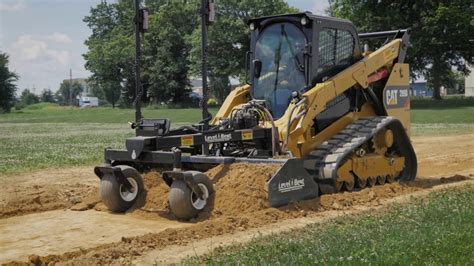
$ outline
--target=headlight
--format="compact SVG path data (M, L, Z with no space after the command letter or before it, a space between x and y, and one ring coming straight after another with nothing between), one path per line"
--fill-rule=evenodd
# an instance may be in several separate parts
M255 30L255 24L254 23L250 23L249 26L250 30L253 31Z
M308 24L308 20L306 16L303 16L301 19L301 24L304 26Z

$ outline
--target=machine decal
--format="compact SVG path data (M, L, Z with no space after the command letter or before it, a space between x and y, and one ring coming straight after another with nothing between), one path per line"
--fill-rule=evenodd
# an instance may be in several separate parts
M408 87L402 86L404 87L387 87L384 91L384 103L387 109L403 108L408 107L409 103L409 87Z
M304 178L293 178L289 180L290 181L279 183L278 186L278 190L279 192L284 193L297 190L301 190L304 186L305 185Z
M217 142L223 142L228 141L232 139L232 134L230 133L217 133L219 134L211 135L204 136L206 142L210 143Z
M182 136L181 139L181 146L190 146L194 145L194 141L193 136Z
M253 131L251 130L245 130L241 132L242 136L242 140L252 140L253 138Z

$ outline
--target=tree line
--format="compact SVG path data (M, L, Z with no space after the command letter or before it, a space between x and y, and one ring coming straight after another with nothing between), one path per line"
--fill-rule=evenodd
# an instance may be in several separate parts
M474 49L472 35L474 25L472 16L473 8L470 0L443 0L379 1L333 0L327 12L333 16L349 19L354 22L360 32L382 31L407 28L411 29L411 43L407 55L407 62L411 64L412 78L424 76L427 80L429 86L433 88L433 97L440 100L440 88L453 86L454 81L460 80L470 72L466 65L473 65ZM189 88L189 76L198 76L201 64L200 22L198 12L200 1L145 0L145 4L150 12L150 30L145 34L143 47L144 61L142 81L147 92L142 100L155 103L164 102L178 103L185 101ZM91 9L91 13L84 20L93 32L86 43L90 50L84 55L87 62L85 67L93 73L91 80L101 89L106 99L113 104L119 100L121 95L126 95L124 99L131 100L134 95L133 62L134 56L133 27L132 20L134 15L133 1L120 0L116 3L102 3ZM229 76L244 77L245 52L249 50L249 31L245 21L251 17L298 12L282 0L257 1L253 0L215 0L218 21L210 27L209 40L210 87L214 95L222 102L230 89Z
M351 20L356 26L360 32L369 32L402 29L411 29L411 38L406 60L410 65L411 73L414 78L424 76L428 84L433 90L433 98L441 99L440 90L442 86L452 88L453 84L465 78L462 76L469 75L469 69L465 66L474 64L474 7L472 0L417 0L399 1L377 0L360 1L356 0L333 0L329 12L334 16L341 17Z
M143 69L141 79L146 92L142 100L146 102L179 104L187 101L190 90L189 76L199 76L201 63L201 36L199 10L200 0L177 1L163 0L147 0L143 1L149 12L149 31L143 35ZM95 95L103 97L112 104L130 105L134 96L134 28L133 21L134 15L133 0L121 0L111 3L103 2L92 8L89 15L83 19L93 33L86 41L88 51L84 56L87 68L92 74L90 80L93 85ZM230 76L241 77L244 71L245 53L249 50L250 34L245 22L251 17L298 12L282 0L257 1L253 0L216 0L217 22L209 28L209 72L210 86L215 96L222 102L230 90Z
M439 99L441 86L449 87L469 73L468 65L473 65L474 53L474 41L471 36L474 31L473 8L470 0L421 0L399 1L373 0L364 1L348 0L331 0L331 5L327 12L333 16L349 19L355 24L359 32L379 31L406 28L411 28L411 42L407 54L407 62L410 63L412 77L424 76L434 91L433 97ZM189 76L199 76L201 64L200 18L198 13L200 0L143 0L149 11L149 30L144 36L143 47L143 69L141 79L145 89L142 102L179 104L187 101L190 90ZM89 80L90 91L93 95L106 100L113 105L130 106L135 94L134 87L134 15L133 0L119 0L110 3L105 1L91 8L90 14L83 19L92 32L85 43L89 50L83 55L86 61L85 66L92 74ZM246 24L249 18L269 15L299 12L282 0L215 0L218 21L209 28L209 75L211 91L221 102L231 89L229 77L244 77L245 65L245 54L249 50L250 32ZM0 103L2 112L7 112L15 103L16 80L20 77L8 69L8 56L0 52ZM58 92L54 94L55 101L67 104L70 97L68 81L63 81ZM20 95L20 102L36 102L35 96L29 90ZM79 84L73 84L73 99L82 89ZM53 92L45 90L40 98L48 100ZM376 43L372 46L377 46L382 43Z

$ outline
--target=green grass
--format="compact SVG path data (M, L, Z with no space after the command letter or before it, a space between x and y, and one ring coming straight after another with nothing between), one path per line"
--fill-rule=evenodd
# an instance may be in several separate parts
M430 98L423 98L415 97L411 99L411 107L414 109L455 109L461 107L474 107L474 97L461 97L457 96L455 97L445 97L441 100L434 100Z
M440 100L434 100L427 98L422 98L412 99L411 103L412 111L412 123L437 124L463 124L474 123L474 97L451 97Z
M434 124L438 123L455 124L459 124L474 123L474 106L470 107L462 107L447 109L414 109L411 111L412 115L412 122L417 123Z
M104 107L94 108L88 108L82 109L41 103L43 104L29 106L19 111L13 111L8 114L4 114L0 115L0 123L76 123L126 123L130 121L134 121L134 109L124 109ZM174 123L198 123L201 119L201 113L200 109L162 109L142 108L143 116L149 118L168 118ZM209 110L214 114L217 110L215 107Z
M125 138L133 136L134 132L126 122L134 120L134 109L93 108L83 109L59 106L54 104L42 103L29 106L20 111L0 115L0 176L52 167L77 166L103 162L103 151L105 147L124 147ZM172 126L178 126L184 124L196 123L200 121L201 113L199 109L159 109L143 108L143 116L151 118L169 118L172 122ZM215 108L210 112L216 112Z
M124 123L134 120L134 109L123 109L106 107L82 109L60 106L48 103L41 103L26 107L22 110L0 115L0 123L103 123ZM474 123L474 98L449 98L439 101L428 99L412 99L412 122L416 124L470 124ZM201 115L200 109L163 109L143 108L143 113L144 117L155 118L168 118L174 123L191 123L200 121ZM210 108L211 113L217 112L217 108Z
M186 263L195 264L199 263L233 265L311 265L315 264L370 265L474 265L474 259L473 253L474 247L474 187L470 185L461 190L448 190L431 194L429 198L418 200L414 204L395 205L389 213L378 213L366 214L361 217L343 217L327 223L309 226L304 229L257 239L245 245L239 245L217 250L210 255L200 258L191 258Z
M134 132L125 124L107 124L105 127L103 124L81 123L4 123L0 125L0 175L31 171L43 168L67 166L73 166L103 162L103 151L106 146L115 147L124 147L124 139L133 135Z
M103 158L103 149L108 146L123 147L125 137L134 135L126 122L134 120L134 109L93 108L83 109L59 106L54 104L41 103L27 107L22 110L0 115L0 175L15 173L45 168L100 163ZM422 135L445 134L472 132L474 128L474 106L470 106L472 98L465 99L445 100L440 102L431 100L414 100L414 108L412 112L412 133L416 136ZM201 115L200 109L161 109L143 108L144 117L155 118L169 118L174 126L199 122ZM462 107L452 107L456 103ZM218 110L214 108L210 111L214 113Z

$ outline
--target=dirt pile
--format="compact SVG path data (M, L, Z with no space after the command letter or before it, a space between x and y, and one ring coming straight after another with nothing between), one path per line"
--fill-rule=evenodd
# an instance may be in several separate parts
M209 200L208 205L195 221L202 221L211 218L216 218L222 216L232 216L252 213L269 207L267 197L266 182L280 167L280 165L248 164L233 164L231 165L220 165L206 172L206 175L212 180L215 192ZM168 200L169 188L162 178L160 174L156 172L148 172L143 177L145 192L132 209L127 212L130 215L138 216L151 219L165 217L165 218L174 219L168 207ZM102 210L101 203L94 207L97 210Z
M336 194L322 195L320 198L321 210L339 210L348 208L352 206L363 206L368 207L381 205L382 199L392 198L396 196L423 190L422 188L415 186L411 186L408 184L393 183L395 184L388 184L381 186L376 186L371 188L367 188L359 191L338 193Z
M51 185L36 185L16 187L7 187L7 192L0 196L0 218L4 218L33 213L59 209L66 209L74 205L82 205L94 198L98 201L98 193L97 188L92 186L78 183L66 186L53 184Z
M313 212L328 210L341 210L355 206L379 206L382 200L432 187L441 184L466 180L467 177L459 175L434 179L420 179L412 182L388 184L365 189L358 191L324 195L316 199L302 202L293 203L287 206L276 209L268 207L268 193L266 183L276 172L282 166L278 164L251 164L237 163L229 165L220 165L205 172L213 182L215 192L209 200L208 205L204 211L200 213L199 217L191 221L193 223L216 219L231 220L230 225L234 219L241 219L234 228L246 228L245 221L247 216L251 216L252 220L261 219L265 222L275 221L279 219L305 216ZM168 200L169 188L164 182L160 174L156 172L149 172L143 176L145 192L132 209L128 211L129 215L137 216L147 219L159 219L163 218L174 219L168 208ZM97 210L108 210L100 203L93 207ZM78 205L87 204L88 200Z
M268 208L268 195L266 183L276 172L282 166L279 164L246 164L240 163L229 165L219 165L205 173L213 180L215 193L208 210L212 212L211 216L215 217L231 215L232 216L251 213Z
M440 180L441 183L447 183L458 182L463 181L469 179L468 177L461 175L453 175L455 176L447 177L442 177Z
M171 218L168 207L168 201L169 187L163 180L160 173L156 172L150 172L143 175L144 188L145 192L137 201L134 207L131 208L127 213L131 215L138 216L145 218L155 218L162 217Z

